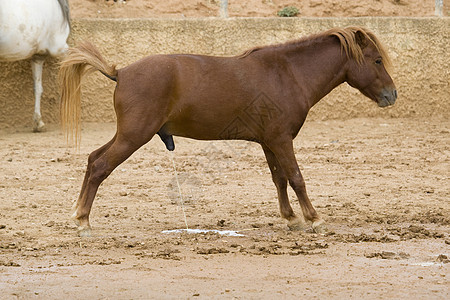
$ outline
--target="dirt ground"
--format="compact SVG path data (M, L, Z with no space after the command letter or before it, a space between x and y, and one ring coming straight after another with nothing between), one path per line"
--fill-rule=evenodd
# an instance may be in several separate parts
M28 128L0 130L0 293L3 299L144 299L148 298L169 299L253 299L342 298L449 299L450 179L450 120L410 119L357 119L345 121L306 122L295 142L295 149L313 204L328 223L329 232L324 235L289 230L279 215L275 189L260 146L251 142L225 141L206 142L175 138L176 148L174 158L182 191L187 222L190 228L238 231L244 237L222 236L216 233L163 233L164 230L181 229L185 226L170 154L158 138L152 140L116 169L100 188L91 216L93 237L78 238L75 225L69 220L71 203L77 198L89 152L109 141L114 133L115 124L85 124L79 152L67 147L62 134L56 126L41 134L30 133ZM290 189L292 205L298 213L299 206Z

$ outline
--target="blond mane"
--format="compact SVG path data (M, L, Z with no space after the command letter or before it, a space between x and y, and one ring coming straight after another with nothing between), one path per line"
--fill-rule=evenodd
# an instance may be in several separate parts
M391 68L392 64L390 59L385 48L378 39L372 32L365 28L361 27L349 27L345 28L335 28L328 31L323 34L330 35L338 37L341 45L341 49L345 52L347 56L356 60L358 64L362 64L364 60L364 56L361 47L357 41L357 33L362 34L367 41L371 42L375 46L381 57L383 61L383 63L387 69Z
M244 58L257 51L267 48L287 47L292 46L298 46L299 44L310 43L321 38L329 36L336 36L340 42L342 51L345 52L348 57L355 59L358 64L362 64L364 60L364 56L361 47L357 41L357 33L361 34L370 42L374 45L380 54L381 57L386 68L390 68L392 64L385 48L374 34L366 28L354 26L356 27L338 28L334 28L324 32L304 37L297 40L291 41L285 43L267 46L258 46L245 51L236 57L240 58Z

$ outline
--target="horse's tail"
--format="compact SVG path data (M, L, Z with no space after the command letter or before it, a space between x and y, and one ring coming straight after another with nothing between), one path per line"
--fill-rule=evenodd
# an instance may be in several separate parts
M112 80L117 81L117 71L114 65L109 65L104 59L100 53L94 45L88 42L84 42L76 47L70 48L66 57L60 64L59 76L59 80L61 88L61 98L60 109L62 126L67 139L71 140L75 139L75 146L79 143L81 135L80 131L81 115L81 77L89 71L98 70L107 77Z

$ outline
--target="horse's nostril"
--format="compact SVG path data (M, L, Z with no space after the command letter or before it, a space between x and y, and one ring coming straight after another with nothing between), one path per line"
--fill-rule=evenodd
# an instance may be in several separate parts
M394 89L393 94L396 99L398 95L397 92L397 91L398 90Z

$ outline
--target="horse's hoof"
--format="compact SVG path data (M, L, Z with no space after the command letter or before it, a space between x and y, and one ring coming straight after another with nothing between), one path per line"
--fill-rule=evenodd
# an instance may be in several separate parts
M325 220L319 219L321 220L315 221L312 224L312 228L315 233L320 234L325 234L328 230L324 221Z
M38 121L40 122L35 123L33 127L33 132L44 132L45 130L45 125L42 121Z
M307 227L305 223L300 219L299 218L295 218L295 219L289 221L287 225L289 229L289 230L294 231L305 231Z
M80 226L78 229L78 235L81 237L89 237L93 236L91 234L91 228L89 227L84 227Z
M75 223L77 227L79 237L90 237L91 235L91 229L88 221L84 220L81 220L77 218L77 215L76 210L71 217Z

